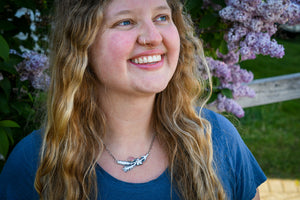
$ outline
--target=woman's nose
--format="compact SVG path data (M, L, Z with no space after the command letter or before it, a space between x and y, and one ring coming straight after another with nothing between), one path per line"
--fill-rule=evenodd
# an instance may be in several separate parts
M147 46L157 46L161 43L163 38L162 37L161 33L159 29L160 28L156 26L153 21L149 22L145 22L141 27L141 33L138 38L138 42L140 45Z

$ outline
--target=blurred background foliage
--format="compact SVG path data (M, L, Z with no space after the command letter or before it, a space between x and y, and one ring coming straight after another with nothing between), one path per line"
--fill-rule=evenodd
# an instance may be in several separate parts
M33 0L0 0L0 80L0 167L0 171L9 153L18 141L19 141L33 130L41 127L43 111L44 106L45 92L33 88L29 80L21 81L20 76L16 69L17 64L23 61L21 54L25 49L32 50L43 53L47 48L47 37L49 29L50 12L53 1ZM19 54L10 54L10 49L14 49Z

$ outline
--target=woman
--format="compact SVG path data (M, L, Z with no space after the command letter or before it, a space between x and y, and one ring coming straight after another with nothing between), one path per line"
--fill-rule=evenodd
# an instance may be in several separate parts
M199 54L204 61L202 49L198 40L194 37L191 22L182 12L182 6L179 0L150 0L144 1L136 0L86 1L65 0L58 2L53 27L51 64L52 76L48 100L47 120L45 129L33 133L27 137L16 147L1 174L1 195L6 199L94 199L229 199L260 199L256 189L265 179L264 174L232 125L224 118L208 110L195 109L195 102L205 87L195 76L196 66L194 55Z

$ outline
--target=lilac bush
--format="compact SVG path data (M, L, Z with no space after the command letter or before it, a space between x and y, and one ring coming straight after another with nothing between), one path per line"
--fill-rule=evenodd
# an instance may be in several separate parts
M25 59L17 65L16 69L20 76L20 80L22 81L29 80L34 89L43 90L41 91L46 91L48 87L50 82L50 78L46 71L48 68L48 59L46 55L37 53L38 52L30 51L24 53L20 55L20 56ZM14 51L11 51L11 53L18 54Z
M239 117L244 117L244 112L241 106L233 100L241 97L254 97L255 93L252 89L245 85L253 80L253 73L244 69L241 69L239 65L234 62L234 57L235 56L229 57L233 59L228 59L230 58L224 56L224 58L228 63L219 60L215 60L209 57L206 57L207 64L210 67L211 75L219 80L219 84L216 86L214 86L214 92L222 91L222 89L227 89L231 90L233 99L227 97L221 93L217 94L217 99L210 104L216 106L218 110L230 112L234 114ZM202 70L202 76L207 78L207 74L206 76Z
M48 44L48 32L50 28L50 17L52 1L45 0L41 1L28 0L24 1L20 0L8 1L1 1L0 17L1 15L0 32L0 111L0 138L0 172L10 152L17 143L25 136L34 130L40 129L44 119L45 108L46 90L48 86L50 77L47 74L48 62L45 55L30 51L47 52ZM16 51L9 51L14 48Z
M284 55L284 47L271 37L277 32L278 25L283 24L287 24L292 25L300 23L300 0L225 0L225 5L223 8L210 1L204 0L203 3L204 8L209 6L218 11L220 17L223 21L221 23L229 24L224 35L228 52L222 53L216 48L216 57L207 57L207 62L211 71L211 75L219 80L217 85L214 86L215 98L211 104L217 107L218 111L225 111L230 112L239 117L244 117L244 112L242 108L235 100L241 97L255 97L255 92L246 85L253 80L253 73L240 68L239 62L251 59L255 59L257 54L268 55L271 57L282 58ZM225 89L231 91L232 95L226 95L221 92ZM200 73L206 76L201 67L199 64Z
M235 101L232 99L227 98L223 95L222 94L218 94L218 97L216 101L215 102L216 105L218 110L223 111L221 110L226 110L226 111L234 114L238 117L243 117L244 115L244 111L240 105Z

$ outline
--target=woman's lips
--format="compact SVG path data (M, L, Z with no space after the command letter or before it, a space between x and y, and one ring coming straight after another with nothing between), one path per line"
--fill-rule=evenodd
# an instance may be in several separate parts
M137 58L131 59L131 62L138 64L150 64L161 61L161 55L150 55L148 56L142 56Z
M139 68L147 70L156 70L162 67L163 66L164 56L165 55L155 54L154 55L142 56L136 58L130 59L130 61L131 63Z

